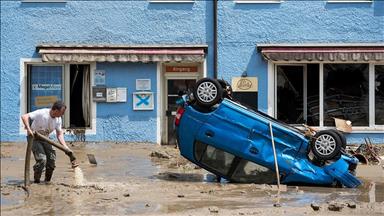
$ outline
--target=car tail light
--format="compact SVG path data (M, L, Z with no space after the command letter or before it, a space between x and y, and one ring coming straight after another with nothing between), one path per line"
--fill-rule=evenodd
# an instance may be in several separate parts
M185 110L183 107L179 107L177 110L175 117L175 124L177 127L180 123L181 118Z

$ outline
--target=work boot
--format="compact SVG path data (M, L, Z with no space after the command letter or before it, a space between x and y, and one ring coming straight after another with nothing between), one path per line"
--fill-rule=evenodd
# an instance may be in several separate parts
M53 174L53 170L46 170L45 175L45 182L50 182L51 179Z
M34 172L34 183L40 183L41 173L38 172Z

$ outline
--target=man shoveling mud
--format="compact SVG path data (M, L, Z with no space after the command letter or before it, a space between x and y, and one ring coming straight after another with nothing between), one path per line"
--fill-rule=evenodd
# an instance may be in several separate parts
M22 115L21 118L29 136L34 137L34 131L38 132L43 135L48 136L55 130L57 138L60 144L64 146L65 149L68 149L68 152L73 153L66 144L64 139L62 127L62 121L61 117L64 113L66 109L66 105L61 101L56 101L49 110L48 108L39 109L29 113ZM41 140L33 139L32 151L36 161L36 163L33 167L34 171L34 183L40 183L40 179L43 171L45 167L45 182L50 182L53 172L55 168L56 152L51 145ZM33 124L28 123L31 119Z

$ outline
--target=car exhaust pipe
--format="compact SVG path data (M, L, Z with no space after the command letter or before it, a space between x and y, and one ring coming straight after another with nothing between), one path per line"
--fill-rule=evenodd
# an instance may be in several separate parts
M37 132L34 133L34 138L37 139L39 139L63 151L70 159L71 165L72 163L72 168L75 168L80 165L77 163L76 158L73 153L73 152L61 145L51 140L45 136L44 136Z

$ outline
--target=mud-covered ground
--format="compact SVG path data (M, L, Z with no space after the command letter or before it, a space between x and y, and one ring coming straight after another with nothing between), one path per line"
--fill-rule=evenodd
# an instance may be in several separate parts
M100 143L74 144L73 149L80 164L81 170L85 179L82 185L75 182L75 172L71 167L68 157L57 149L57 164L52 183L31 184L29 198L22 187L24 183L25 143L1 143L1 215L155 215L384 215L384 172L382 166L359 166L357 174L365 183L357 189L298 186L290 186L278 196L276 186L249 184L217 183L212 175L180 158L177 148L140 143ZM94 154L98 163L97 166L89 164L86 154ZM31 166L35 163L32 156ZM276 202L282 206L277 207ZM33 172L31 168L31 177Z

